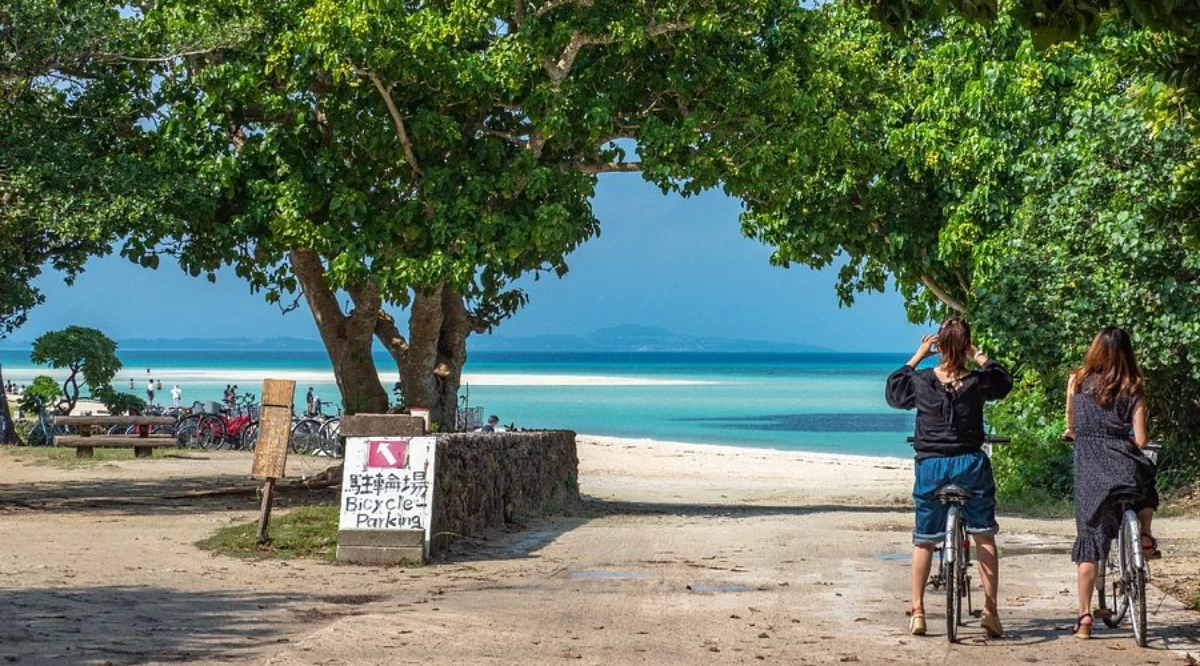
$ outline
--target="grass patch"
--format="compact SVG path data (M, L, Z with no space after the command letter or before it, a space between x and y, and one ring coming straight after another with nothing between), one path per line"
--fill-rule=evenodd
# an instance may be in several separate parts
M336 552L339 511L338 506L310 506L295 509L287 513L272 517L270 528L271 543L261 547L256 542L257 522L232 525L221 528L209 538L199 541L195 545L201 549L229 556L254 559L295 559L304 558L333 561Z
M16 461L27 461L34 465L49 466L63 468L84 468L112 462L136 460L133 449L112 449L98 448L94 449L94 456L90 458L78 458L74 447L9 447L8 452Z

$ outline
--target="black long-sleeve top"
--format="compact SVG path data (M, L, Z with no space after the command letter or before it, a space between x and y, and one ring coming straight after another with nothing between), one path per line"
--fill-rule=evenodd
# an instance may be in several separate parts
M1010 372L999 364L989 360L985 366L968 374L957 390L945 385L936 376L933 369L918 370L906 365L892 373L887 380L886 401L892 408L917 410L914 444L917 459L957 455L980 449L985 440L983 417L983 406L986 401L1002 399L1010 392L1013 382Z

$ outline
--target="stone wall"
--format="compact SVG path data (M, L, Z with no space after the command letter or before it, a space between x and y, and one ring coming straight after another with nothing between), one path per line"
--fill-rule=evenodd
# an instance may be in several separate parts
M570 513L579 502L576 433L569 431L538 431L534 432L468 433L447 434L439 438L436 465L436 484L433 507L433 536L430 552L435 555L456 538L542 515Z

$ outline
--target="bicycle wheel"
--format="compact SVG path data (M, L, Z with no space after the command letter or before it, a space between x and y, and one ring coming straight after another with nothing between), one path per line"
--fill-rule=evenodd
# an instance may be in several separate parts
M52 437L48 429L44 423L39 421L28 434L25 441L28 446L46 446L51 443Z
M1134 637L1139 647L1145 647L1147 643L1146 572L1144 558L1136 556L1134 548L1141 548L1140 530L1137 518L1133 511L1127 511L1123 517L1123 527L1121 537L1125 554L1125 561L1128 565L1126 591Z
M206 415L201 417L195 428L190 431L187 446L194 448L208 449L213 448L219 448L225 441L225 430L223 421L215 415Z
M1096 588L1098 599L1098 608L1094 615L1099 618L1110 628L1116 628L1122 623L1128 608L1128 603L1123 591L1121 557L1119 540L1115 540L1110 544L1107 560L1102 563L1098 563L1099 570L1096 583Z
M292 452L299 454L311 453L317 451L320 445L319 433L323 422L310 418L306 418L299 421L293 426L289 445Z
M339 434L340 432L340 419L336 417L325 422L321 427L318 433L318 444L322 455L333 457L340 457L345 454L343 453Z
M254 451L256 446L259 433L259 426L258 422L253 422L242 428L239 439L239 449L246 451Z
M960 519L957 506L950 506L947 515L946 533L942 564L943 574L946 585L946 618L947 640L951 643L957 642L957 631L961 621L962 586L963 578L960 571L962 556L961 549L963 540L959 537L960 527Z
M174 427L174 433L180 448L187 448L191 446L192 433L200 422L201 415L197 414L193 414L178 420Z

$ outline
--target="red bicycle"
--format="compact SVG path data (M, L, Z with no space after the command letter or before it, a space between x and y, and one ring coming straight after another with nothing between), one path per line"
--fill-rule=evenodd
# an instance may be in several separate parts
M199 414L195 422L180 427L180 441L185 446L206 449L222 449L227 447L233 450L254 450L257 440L260 409L253 394L246 393L237 401L237 405L228 414L224 409L219 413Z

